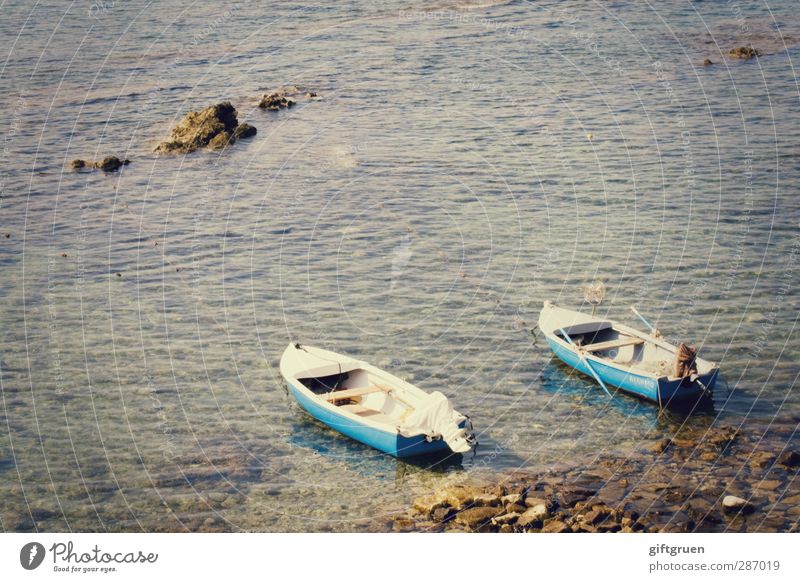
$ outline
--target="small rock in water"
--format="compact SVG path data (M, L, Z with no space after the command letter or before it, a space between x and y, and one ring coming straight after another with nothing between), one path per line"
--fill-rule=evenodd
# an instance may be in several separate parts
M567 507L571 507L580 501L584 501L585 500L594 494L594 491L579 487L566 487L559 492L559 501L562 506Z
M438 497L445 503L456 509L461 509L472 505L474 500L475 496L481 494L480 489L467 486L456 485L452 485L444 488L438 492Z
M233 136L236 140L249 138L257 134L257 129L253 126L247 123L240 123L234 131Z
M104 171L105 172L112 172L117 170L123 166L127 165L131 162L128 159L122 160L115 156L109 156L104 158L101 162L96 162L95 167Z
M761 490L774 491L781 487L781 483L778 479L766 479L761 481L756 484L756 488Z
M451 516L452 518L452 509L448 507L438 507L433 511L431 515L431 519L435 522L443 522L448 521Z
M518 518L517 523L519 526L524 527L534 526L538 523L550 517L546 505L540 504L529 508Z
M591 511L585 514L583 517L584 522L592 525L596 525L608 518L610 514L608 511L602 508L596 508Z
M532 508L543 504L546 508L550 506L550 504L547 499L543 498L535 497L530 497L530 496L526 498L525 503L527 507Z
M524 505L519 503L517 504L509 504L505 506L506 512L514 512L522 514L529 509Z
M505 504L517 504L522 503L522 495L517 493L509 494L502 497L502 502Z
M750 461L750 465L755 468L763 468L773 464L774 458L772 454L764 451L757 451L752 453Z
M228 131L222 131L214 136L208 143L207 147L210 149L222 149L231 144L235 141L231 135Z
M263 95L258 105L260 108L270 110L278 110L282 108L291 108L296 102L286 99L285 96L279 93L271 93Z
M713 65L713 62L708 58L706 58L703 63L704 66L709 66Z
M520 514L516 512L509 513L503 514L496 517L492 518L492 523L495 525L499 525L510 524L516 521L520 516Z
M673 445L679 448L697 448L697 441L691 439L675 438L671 441Z
M492 519L496 517L502 513L502 509L494 507L474 507L459 512L455 517L455 522L465 526L473 530L478 530L483 528L490 523Z
M497 506L501 504L501 499L497 495L489 494L483 494L475 496L473 503L477 506Z
M650 450L657 454L663 453L671 444L671 440L667 438L661 440L657 443L652 446Z
M728 495L724 497L722 502L723 508L726 512L745 512L751 510L752 508L751 504L746 500L736 496Z
M122 160L115 156L108 156L99 162L90 162L80 159L71 160L70 167L75 170L88 169L97 168L109 173L117 170L123 166L127 165L131 162L127 159Z
M432 495L416 498L413 503L413 507L417 512L426 516L431 516L435 510L445 506L445 504L438 496Z

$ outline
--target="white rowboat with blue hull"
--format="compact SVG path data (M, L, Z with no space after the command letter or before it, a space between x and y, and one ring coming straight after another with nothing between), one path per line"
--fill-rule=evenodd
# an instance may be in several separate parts
M395 457L407 457L452 451L460 454L472 450L475 444L474 437L468 429L469 418L453 410L447 398L439 392L428 393L384 371L364 362L323 349L292 343L284 351L280 364L281 373L288 384L290 394L306 412L323 423L347 436Z
M539 319L538 325L556 356L568 365L596 380L604 388L610 385L637 396L656 402L662 406L710 395L720 370L716 364L699 358L695 358L696 373L682 377L675 375L675 362L678 348L662 339L657 333L649 334L616 322L599 318L572 310L561 308L549 301L545 301Z

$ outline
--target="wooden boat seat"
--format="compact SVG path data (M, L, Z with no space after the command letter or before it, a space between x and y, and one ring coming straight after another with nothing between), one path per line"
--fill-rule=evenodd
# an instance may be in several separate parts
M370 409L359 404L347 404L340 407L341 408L349 411L360 416L367 416L377 413L377 411Z
M371 385L371 386L355 388L321 394L320 398L329 402L336 403L340 401L354 399L370 393L380 392L391 393L393 388L383 385ZM365 407L359 404L343 404L338 406L360 416L372 417L376 420L380 420L384 422L393 420L391 418L377 411ZM405 421L410 414L414 412L415 408L410 404L399 397L394 397L407 408L400 418L401 423Z
M319 395L321 399L331 402L337 402L335 401L350 399L377 392L385 391L384 387L372 385L373 386L354 388L326 393Z
M350 404L339 407L343 410L346 410L361 417L368 418L372 420L386 424L392 425L396 422L391 417L380 412L357 404Z
M644 340L642 338L634 337L625 337L625 338L603 342L590 344L581 348L588 352L596 352L610 349L643 344Z

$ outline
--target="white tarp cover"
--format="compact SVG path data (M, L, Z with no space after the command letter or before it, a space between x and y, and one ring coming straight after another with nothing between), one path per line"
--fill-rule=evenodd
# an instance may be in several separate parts
M406 419L400 429L401 434L408 436L422 432L429 436L440 435L454 453L465 453L471 450L471 446L466 437L466 430L457 425L464 418L454 411L451 404L445 395L440 392L436 391L429 394L422 404L415 409Z

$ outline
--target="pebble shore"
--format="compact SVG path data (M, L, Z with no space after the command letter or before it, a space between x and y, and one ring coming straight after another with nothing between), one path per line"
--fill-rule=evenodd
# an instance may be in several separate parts
M645 443L636 453L627 455L606 454L584 465L553 467L541 470L522 469L489 482L478 483L466 481L449 485L417 498L407 513L395 516L387 527L394 531L471 532L532 532L555 533L580 532L800 532L800 452L786 445L795 443L797 418L770 426L766 432L741 430L730 425L701 429L677 429L674 436Z

